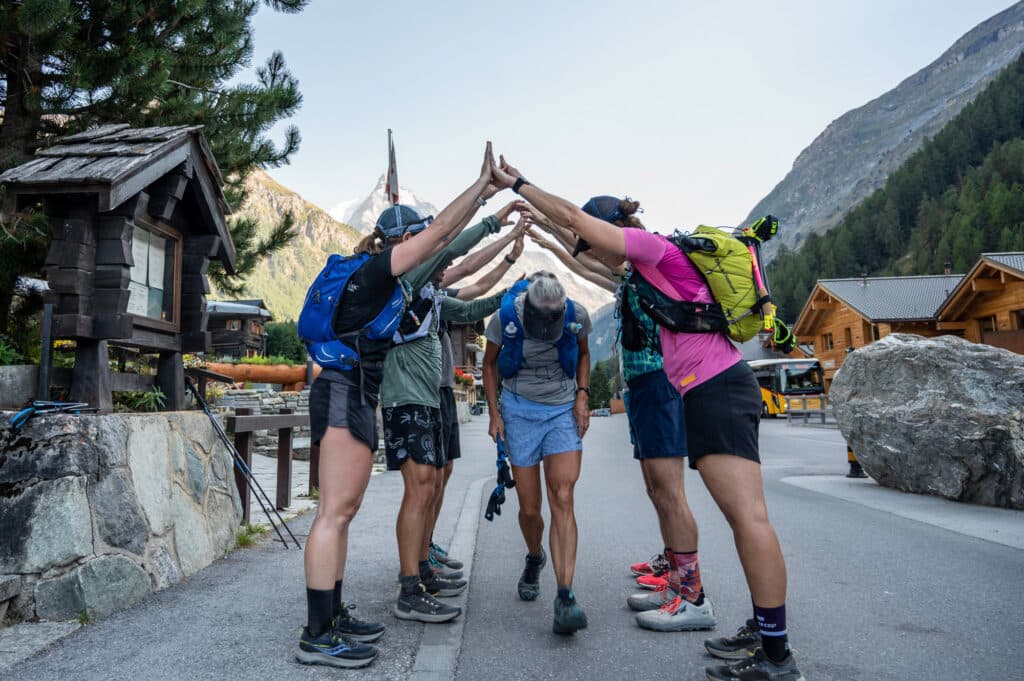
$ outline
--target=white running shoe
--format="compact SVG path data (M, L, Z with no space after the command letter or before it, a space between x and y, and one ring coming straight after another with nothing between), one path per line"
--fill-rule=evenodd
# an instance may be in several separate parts
M653 591L643 592L630 595L627 599L627 603L630 609L638 612L657 610L670 603L678 597L678 593L666 585L658 588Z
M657 610L650 610L637 614L636 619L639 626L646 629L657 631L686 631L710 629L715 628L716 622L710 599L705 596L701 604L697 605L678 596Z

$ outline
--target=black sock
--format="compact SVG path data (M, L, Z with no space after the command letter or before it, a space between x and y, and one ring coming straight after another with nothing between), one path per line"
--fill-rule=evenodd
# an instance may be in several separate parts
M433 571L431 566L429 560L424 560L419 562L418 566L420 579L425 582L430 580L433 576Z
M415 594L419 589L421 582L419 575L405 575L407 576L400 576L401 588L403 594Z
M315 638L321 635L331 627L334 593L333 589L321 590L307 589L307 628L311 636Z
M778 663L785 659L789 651L788 637L786 626L786 610L785 605L773 608L764 608L754 605L755 616L761 635L762 647L767 657L772 661Z
M333 591L333 601L332 616L336 617L340 615L342 610L342 601L341 597L342 593L342 580L336 580Z
M572 600L572 591L570 586L558 586L557 596L559 599L567 601Z

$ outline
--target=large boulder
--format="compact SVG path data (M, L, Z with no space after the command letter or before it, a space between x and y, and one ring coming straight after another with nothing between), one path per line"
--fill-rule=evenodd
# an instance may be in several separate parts
M955 500L1024 510L1024 356L990 346L971 343L952 335L929 338L895 333L850 354L829 389L839 427L866 472L880 484L910 492L932 494Z

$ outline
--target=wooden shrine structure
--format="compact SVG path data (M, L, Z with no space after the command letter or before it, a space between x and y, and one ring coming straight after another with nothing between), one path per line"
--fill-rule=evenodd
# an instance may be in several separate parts
M51 229L51 244L46 260L47 302L54 304L51 338L76 340L76 353L68 397L108 410L112 409L112 378L108 358L108 344L159 354L154 384L166 394L165 410L182 409L184 397L183 352L205 352L210 346L206 295L209 291L207 272L211 259L219 260L230 274L234 272L235 252L224 216L231 211L222 192L223 179L200 126L137 128L119 124L99 127L60 139L37 152L35 158L0 175L0 184L6 188L4 210L8 215L32 208L43 210Z

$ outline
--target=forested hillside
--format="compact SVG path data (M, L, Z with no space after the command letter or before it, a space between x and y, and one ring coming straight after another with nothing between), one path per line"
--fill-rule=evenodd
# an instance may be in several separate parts
M768 269L773 293L784 319L793 320L799 313L817 279L871 275L941 274L945 262L951 262L954 272L965 272L983 251L1024 250L1024 56L1012 63L982 94L892 174L886 184L849 213L837 227L822 235L811 235L798 251L781 250Z

